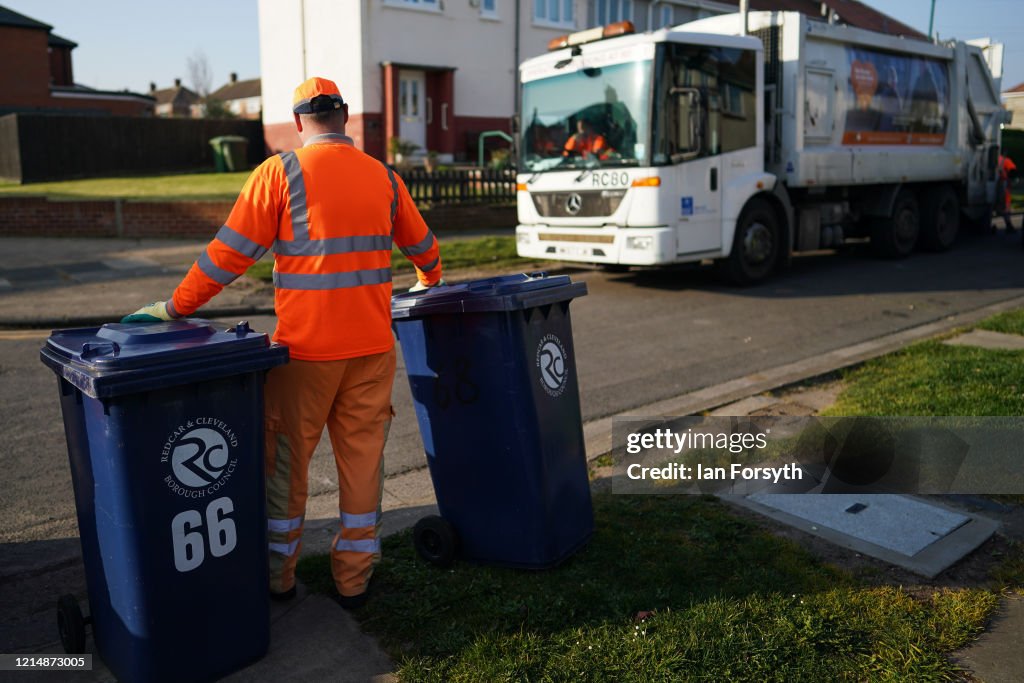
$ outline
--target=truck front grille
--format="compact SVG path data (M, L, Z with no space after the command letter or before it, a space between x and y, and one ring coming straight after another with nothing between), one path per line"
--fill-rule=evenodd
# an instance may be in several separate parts
M571 218L578 217L606 217L612 215L618 208L627 190L605 190L570 192L533 192L531 196L537 211L543 217Z

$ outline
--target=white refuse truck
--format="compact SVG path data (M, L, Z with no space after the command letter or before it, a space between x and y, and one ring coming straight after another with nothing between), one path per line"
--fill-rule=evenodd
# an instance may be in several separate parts
M613 267L648 266L716 260L735 283L758 282L794 254L839 246L846 238L867 237L882 256L905 257L915 249L946 250L952 245L963 222L989 222L995 197L1001 125L1010 118L999 102L1003 46L985 41L934 43L816 21L794 11L722 15L639 35L627 21L552 40L552 51L521 64L517 249L521 256L601 264Z

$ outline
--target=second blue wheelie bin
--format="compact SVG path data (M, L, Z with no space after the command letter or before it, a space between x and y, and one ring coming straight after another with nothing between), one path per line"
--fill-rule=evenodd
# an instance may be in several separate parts
M269 606L263 446L263 383L266 369L287 362L288 351L242 323L226 330L202 319L55 330L41 351L41 360L57 373L77 511L94 641L99 655L120 681L212 681L265 655L269 641ZM83 617L74 597L66 594L58 603L61 637L67 650L82 652L85 644Z
M393 324L401 346L422 438L442 520L422 520L414 533L418 551L427 559L442 565L451 561L456 547L461 558L506 566L541 569L558 564L584 545L592 534L593 520L569 308L572 299L586 295L586 284L571 282L569 277L539 274L502 276L392 297Z

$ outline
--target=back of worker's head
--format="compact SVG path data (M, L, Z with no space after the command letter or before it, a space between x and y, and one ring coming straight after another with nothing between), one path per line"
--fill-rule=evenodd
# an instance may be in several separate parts
M334 132L343 133L348 117L348 109L336 84L328 79L314 77L305 81L296 88L293 98L293 110L298 131L303 141L310 136L325 132Z

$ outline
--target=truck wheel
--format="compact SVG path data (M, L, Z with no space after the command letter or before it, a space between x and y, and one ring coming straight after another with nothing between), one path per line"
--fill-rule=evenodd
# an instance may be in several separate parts
M422 518L418 521L414 528L413 536L414 546L418 554L426 561L443 568L449 567L453 563L457 549L457 536L452 526L440 516L433 515Z
M778 220L772 206L762 199L753 199L745 207L737 223L731 253L721 264L728 280L737 285L747 285L755 283L767 277L775 267L779 252L779 232Z
M75 597L70 594L65 594L59 598L57 607L58 611L58 629L61 642L66 654L81 654L85 652L85 620Z
M875 219L872 223L871 245L875 252L886 258L905 258L913 251L920 232L920 214L917 201L913 193L905 189L900 191L895 200L891 216Z
M948 250L955 242L960 226L960 208L956 194L949 186L944 185L928 190L924 196L924 200L921 210L921 226L920 239L922 248L929 251L939 252Z
M972 233L977 234L988 235L995 234L996 230L994 223L994 205L988 204L983 206L981 210L977 212L972 216L965 213L961 218L965 222L966 226Z

